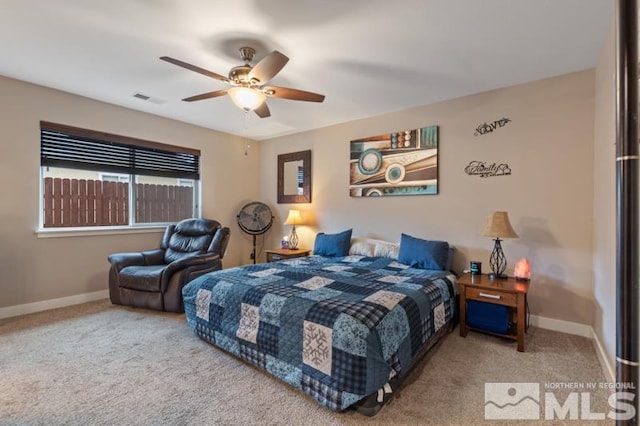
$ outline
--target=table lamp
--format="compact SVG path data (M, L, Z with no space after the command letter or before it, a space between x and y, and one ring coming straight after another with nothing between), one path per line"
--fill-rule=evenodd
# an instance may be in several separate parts
M493 212L488 216L481 234L483 236L494 237L495 245L490 257L490 264L493 274L490 274L490 278L505 278L507 277L504 273L507 265L506 258L501 246L501 238L518 238L518 236L512 227L509 220L507 212Z
M289 237L289 249L294 250L298 248L299 239L296 232L296 224L302 224L302 222L299 210L289 210L287 220L283 223L286 225L293 225L291 233Z

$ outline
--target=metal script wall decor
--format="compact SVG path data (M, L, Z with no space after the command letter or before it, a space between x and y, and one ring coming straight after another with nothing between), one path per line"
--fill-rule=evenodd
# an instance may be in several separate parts
M504 163L493 163L487 164L486 162L478 161L471 161L465 168L465 173L472 176L479 176L485 178L487 177L511 175L511 170L508 164Z
M512 121L508 118L504 118L497 120L490 124L486 123L486 122L482 124L475 129L474 136L484 135L492 132L498 128L500 128Z

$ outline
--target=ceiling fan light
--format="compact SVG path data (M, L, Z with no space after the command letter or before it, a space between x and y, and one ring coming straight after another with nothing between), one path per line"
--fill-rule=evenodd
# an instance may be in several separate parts
M227 92L234 104L238 107L246 111L252 111L261 106L266 99L266 95L258 90L246 87L231 87Z

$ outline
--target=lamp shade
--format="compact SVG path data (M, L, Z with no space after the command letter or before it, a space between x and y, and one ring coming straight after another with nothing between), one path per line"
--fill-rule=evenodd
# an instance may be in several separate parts
M299 210L289 210L288 216L283 224L288 225L294 225L294 226L302 223L301 216Z
M266 98L265 94L257 90L250 88L249 87L237 87L233 87L227 90L229 96L235 105L246 111L252 111L262 105Z
M498 211L490 214L487 219L481 233L482 236L498 238L517 238L519 237L511 225L509 220L508 213Z

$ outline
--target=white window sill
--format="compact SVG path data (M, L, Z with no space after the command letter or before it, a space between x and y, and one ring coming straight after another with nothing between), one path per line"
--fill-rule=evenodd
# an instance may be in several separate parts
M128 227L120 227L98 228L94 227L88 228L63 228L37 229L35 232L38 238L59 238L68 237L89 236L112 235L124 235L163 232L167 225L152 225L150 226Z

